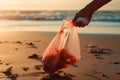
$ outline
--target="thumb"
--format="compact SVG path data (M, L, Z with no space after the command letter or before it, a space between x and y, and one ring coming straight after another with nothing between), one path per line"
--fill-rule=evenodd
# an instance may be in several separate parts
M75 17L73 19L74 24L75 23L79 16L78 14L80 13L76 13Z

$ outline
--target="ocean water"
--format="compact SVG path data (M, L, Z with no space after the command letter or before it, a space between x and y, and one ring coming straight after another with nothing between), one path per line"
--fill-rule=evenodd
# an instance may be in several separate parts
M62 20L50 21L52 20L47 21L49 20L45 21L41 21L40 19L40 21L36 20L38 21L32 20L0 20L0 27L7 27L5 26L9 27L13 27L17 26L26 27L33 26L38 27L51 26L60 26L62 22ZM110 21L91 21L88 26L93 27L120 27L120 22L118 22L112 21L114 22Z
M45 31L45 29L47 30L46 26L52 29L55 28L60 27L63 19L65 18L69 18L73 19L74 15L79 11L0 11L0 29L3 30L4 30L8 28L10 31L10 29L13 30L13 28L17 28L17 30L24 29L28 29L32 27L32 29L44 28ZM120 11L99 11L94 14L90 23L87 27L94 28L113 28L111 29L115 28L119 33L120 31Z

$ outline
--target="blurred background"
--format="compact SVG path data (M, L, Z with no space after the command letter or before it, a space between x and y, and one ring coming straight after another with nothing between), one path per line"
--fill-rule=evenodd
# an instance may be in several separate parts
M58 28L61 24L63 19L67 17L73 19L73 18L78 11L84 7L90 2L93 0L0 0L0 31L9 30L24 30L35 29L48 30L48 31L51 29ZM114 0L112 1L103 7L101 8L93 15L91 23L88 26L91 28L98 28L96 27L105 28L109 28L107 27L114 29L112 28L119 30L118 33L120 30L120 0ZM50 29L47 28L49 27Z

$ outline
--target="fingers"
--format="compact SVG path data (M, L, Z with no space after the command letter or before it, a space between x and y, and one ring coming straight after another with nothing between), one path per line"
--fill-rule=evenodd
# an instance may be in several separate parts
M77 22L78 18L83 17L81 14L77 13L76 12L75 18L74 16L73 22L76 27L83 27L87 25L82 21L78 21Z
M88 18L84 17L76 17L74 20L74 25L78 27L83 27L87 25L88 25L89 21Z
M88 12L84 9L81 10L77 13L76 14L73 20L74 25L77 27L83 27L87 25L88 25L91 20L93 13L90 13Z
M75 22L75 26L78 27L85 27L87 25L82 22Z

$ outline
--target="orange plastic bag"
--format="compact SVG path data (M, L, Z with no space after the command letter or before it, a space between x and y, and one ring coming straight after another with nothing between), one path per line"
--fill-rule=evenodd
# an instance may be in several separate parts
M76 62L80 60L80 46L79 41L78 34L76 30L76 28L73 24L71 19L66 18L65 20L64 18L62 25L61 24L61 29L58 33L53 39L50 44L49 44L47 48L43 54L42 63L43 61L43 68L46 72L51 73L63 68L65 68L71 65L76 63Z

